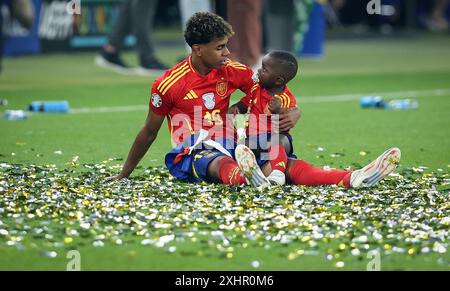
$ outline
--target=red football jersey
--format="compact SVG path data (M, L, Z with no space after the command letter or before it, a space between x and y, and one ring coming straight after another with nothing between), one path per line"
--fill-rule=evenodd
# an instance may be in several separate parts
M230 61L219 69L214 69L205 76L201 75L193 68L190 55L185 60L170 69L162 76L155 80L152 89L152 93L149 106L152 111L159 115L164 115L168 117L168 124L172 139L177 144L181 143L192 134L204 129L209 131L211 138L217 138L225 136L229 136L233 139L233 127L225 126L227 110L229 108L230 96L236 89L242 90L245 94L249 94L251 88L254 84L252 77L252 70L242 64ZM230 133L226 133L225 129L230 130Z
M269 102L274 98L279 98L281 102L281 108L291 108L296 107L296 98L292 93L287 86L285 88L283 92L274 96L271 95L267 90L263 88L258 84L254 84L252 88L250 93L240 100L249 108L250 117L249 115L249 125L247 131L248 135L258 135L267 132L271 132L272 129L271 124L271 113L268 108L269 106Z

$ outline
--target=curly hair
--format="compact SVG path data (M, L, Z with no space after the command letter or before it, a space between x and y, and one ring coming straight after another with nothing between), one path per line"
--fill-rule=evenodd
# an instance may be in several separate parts
M185 40L189 46L196 44L207 44L215 39L222 38L226 36L231 37L234 33L234 32L230 24L221 17L215 14L208 12L199 12L190 17L186 24L186 28L184 34Z
M287 80L287 82L288 82L296 76L298 69L298 63L295 57L291 52L279 50L274 50L276 51L271 51L268 55L277 61L278 68L279 68L283 75Z

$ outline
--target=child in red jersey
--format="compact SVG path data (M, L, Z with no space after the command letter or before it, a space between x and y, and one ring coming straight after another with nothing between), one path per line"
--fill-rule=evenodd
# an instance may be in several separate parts
M288 161L288 157L292 158L296 158L293 153L292 138L289 132L279 132L277 123L278 121L278 115L282 110L286 110L297 107L296 100L294 96L287 86L287 83L295 77L298 67L296 59L290 53L283 51L274 51L263 57L262 66L258 71L256 75L258 82L251 89L250 93L243 98L235 106L241 110L249 113L246 144L256 155L259 165L269 164L271 174L267 177L271 183L284 185L285 181L285 173ZM239 164L239 158L236 156L237 160Z
M400 158L400 149L392 148L384 153L374 161L362 169L354 171L330 170L324 170L313 166L302 160L298 160L293 153L292 138L289 132L279 132L277 124L279 114L284 110L289 110L296 107L296 100L286 84L295 77L298 67L296 59L291 53L283 51L274 51L263 57L262 66L257 75L258 82L251 89L250 93L243 98L229 110L233 113L242 112L249 112L249 117L246 144L255 153L258 163L266 173L270 173L267 178L271 183L282 185L286 183L286 179L293 184L297 184L313 186L318 185L330 185L334 184L349 187L357 187L363 184L369 186L373 185L393 171L396 167ZM235 152L237 161L241 169L245 169L245 162L239 156L248 157L248 148L242 148L237 147Z

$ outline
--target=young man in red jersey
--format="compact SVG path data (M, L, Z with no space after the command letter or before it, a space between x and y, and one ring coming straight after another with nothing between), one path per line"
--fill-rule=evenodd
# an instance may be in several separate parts
M246 143L258 157L258 163L268 176L268 180L274 184L285 184L286 176L291 183L296 184L313 186L318 185L330 185L334 184L347 187L372 186L393 171L396 167L400 159L400 150L396 148L389 149L374 161L362 169L354 171L330 170L324 170L313 166L302 160L298 160L293 153L292 137L289 132L278 131L277 123L271 124L281 111L296 108L296 99L287 86L288 82L294 78L298 69L297 59L290 53L285 51L272 51L263 58L262 65L257 74L258 82L251 88L250 93L229 109L230 113L236 113L249 112L249 117ZM238 146L235 151L236 159L240 167L245 173L252 170L249 163L249 148Z
M206 181L240 185L249 182L254 186L262 186L269 183L257 165L251 174L245 178L234 159L234 132L226 117L231 94L238 88L247 94L253 85L252 72L249 68L241 64L230 61L228 57L230 53L227 48L228 39L233 35L232 27L219 16L206 12L195 13L188 21L184 35L186 41L192 49L192 54L183 61L172 68L154 82L152 89L148 115L144 126L136 137L121 172L116 178L128 177L153 143L166 116L173 143L177 146L165 157L165 162L171 174L181 180L191 182ZM299 111L294 110L284 115L283 126L288 128L293 126L299 117ZM249 161L255 165L256 161L249 156Z

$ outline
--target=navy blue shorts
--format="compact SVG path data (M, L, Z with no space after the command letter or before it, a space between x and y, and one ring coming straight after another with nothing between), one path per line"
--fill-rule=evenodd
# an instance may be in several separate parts
M186 149L195 143L198 135L193 135L190 139L186 140L183 144L179 145L166 155L165 159L165 163L171 174L178 179L187 182L196 183L202 181L211 182L210 178L207 175L207 169L210 163L219 156L226 156L225 154L214 148L209 147L204 144L202 148L194 150L191 155L187 154L183 155L182 154ZM234 150L236 143L229 139L216 139L215 141L219 143L229 152L234 160Z

